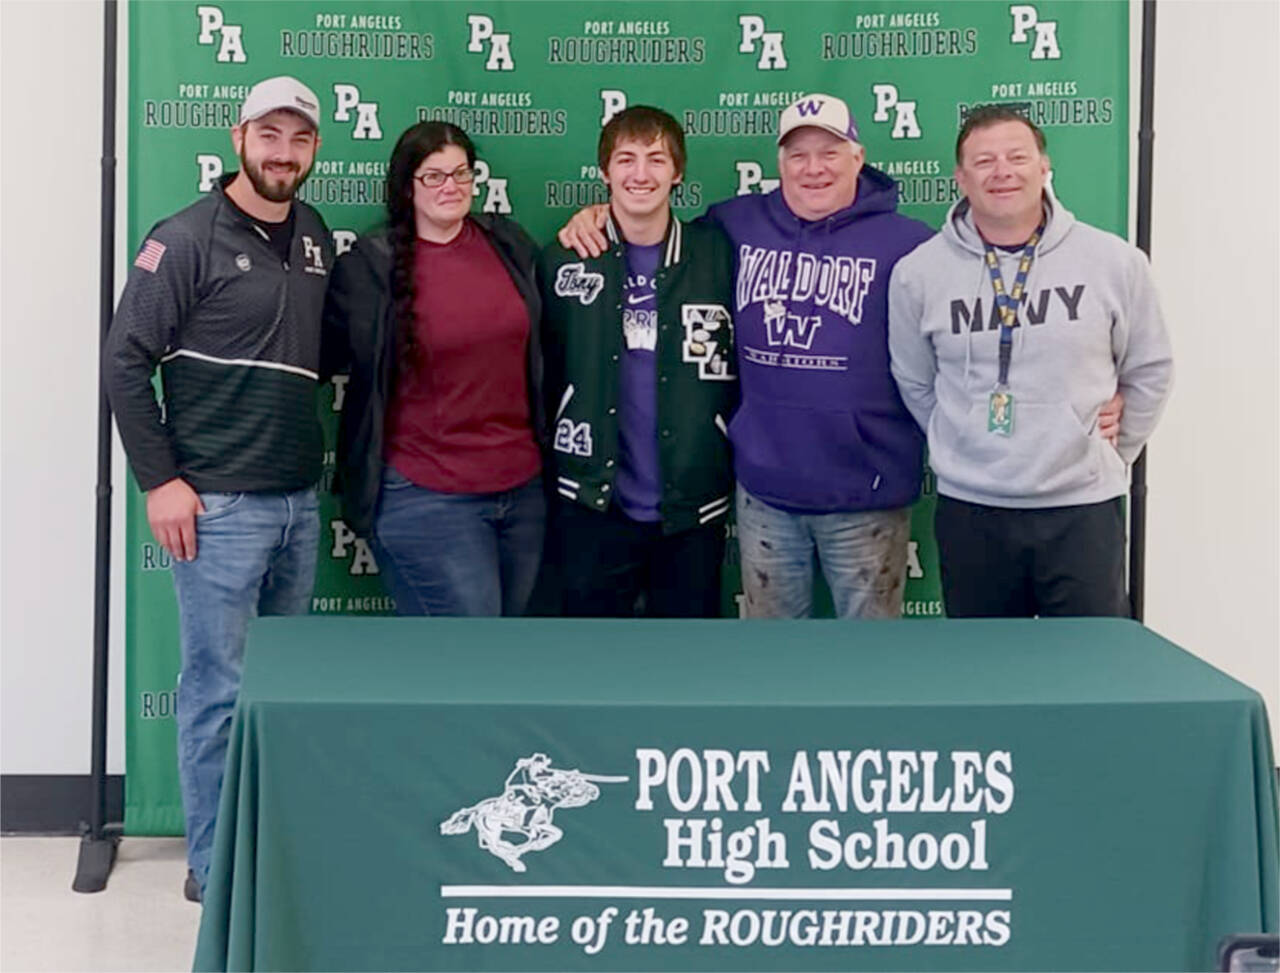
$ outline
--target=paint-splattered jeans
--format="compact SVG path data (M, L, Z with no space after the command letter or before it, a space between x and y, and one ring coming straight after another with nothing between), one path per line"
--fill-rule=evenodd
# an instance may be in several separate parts
M793 514L771 506L738 486L736 497L736 514L746 612L748 618L808 618L812 612L814 554L830 590L838 618L898 618L902 611L910 521L909 508L826 514Z

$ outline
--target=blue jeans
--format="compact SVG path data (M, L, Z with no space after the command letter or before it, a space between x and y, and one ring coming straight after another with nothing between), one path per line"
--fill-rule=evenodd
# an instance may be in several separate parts
M910 517L909 508L822 514L793 514L768 505L738 485L736 496L736 516L747 618L804 618L812 613L813 562L815 551L824 577L830 589L838 618L898 618L902 611Z
M540 476L509 491L487 494L457 494L437 492L414 484L388 464L383 472L379 502L372 533L374 551L385 582L396 601L398 614L452 616L522 616L533 590L541 560L546 517L546 503Z
M200 493L206 513L197 516L197 557L191 562L174 561L172 568L178 605L182 664L177 693L178 762L186 828L188 864L203 889L207 878L231 720L240 684L244 645L249 620L258 616L305 613L315 577L319 532L317 497L314 488L288 493Z

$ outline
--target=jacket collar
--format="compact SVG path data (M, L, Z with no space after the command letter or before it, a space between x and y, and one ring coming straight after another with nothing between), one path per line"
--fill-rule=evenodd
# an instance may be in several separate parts
M212 189L213 194L220 198L226 213L237 223L244 228L269 241L265 231L259 226L259 222L239 208L227 194L226 189L238 174L237 170L221 176L216 180ZM296 218L297 209L295 200L291 200L289 218Z
M668 227L662 243L663 248L662 267L668 268L680 262L683 255L682 239L683 235L683 225L674 212L670 210ZM606 235L612 247L621 247L625 242L610 210L607 217L606 228Z

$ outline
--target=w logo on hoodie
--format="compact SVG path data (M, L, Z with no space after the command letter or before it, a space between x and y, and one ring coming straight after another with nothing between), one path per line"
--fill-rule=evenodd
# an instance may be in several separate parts
M785 305L780 302L769 301L764 304L764 322L766 330L766 340L770 346L788 346L803 350L810 350L815 336L822 323L820 316L803 317L787 313Z

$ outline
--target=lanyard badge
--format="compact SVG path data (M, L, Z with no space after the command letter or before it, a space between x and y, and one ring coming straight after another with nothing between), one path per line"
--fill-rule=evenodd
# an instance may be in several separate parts
M988 432L1006 436L1011 435L1013 430L1014 406L1014 399L1011 393L1006 389L997 387L990 394L988 408Z
M1013 329L1018 326L1016 315L1025 293L1026 280L1035 256L1035 250L1044 230L1043 222L1032 235L1023 249L1012 288L1006 293L996 250L989 242L985 242L985 259L992 281L1000 319L999 356L999 370L997 382L990 395L988 406L988 433L1007 436L1013 434L1015 401L1008 384L1011 359Z

